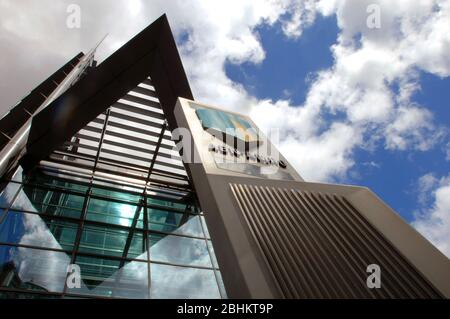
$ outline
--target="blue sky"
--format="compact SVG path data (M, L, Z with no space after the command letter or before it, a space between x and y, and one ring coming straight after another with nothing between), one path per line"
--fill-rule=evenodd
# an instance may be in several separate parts
M287 39L283 34L279 22L274 26L263 25L255 29L261 37L261 43L266 51L266 56L263 62L259 65L248 63L237 65L230 63L226 65L226 72L230 79L243 85L247 91L261 99L269 98L274 100L289 98L295 104L300 104L304 102L310 77L319 70L331 67L334 63L330 48L336 41L339 30L337 26L336 16L329 17L319 17L315 23L304 32L299 39Z
M256 29L267 55L261 64L245 63L237 65L229 62L225 65L227 77L244 86L246 91L260 99L269 99L273 100L290 99L294 105L300 105L304 103L310 86L311 78L320 70L332 67L333 63L333 57L330 48L336 42L339 32L336 16L318 17L312 26L304 30L302 36L297 39L286 38L283 34L280 25L259 27ZM449 147L444 143L426 151L395 151L378 148L374 151L359 149L354 150L355 164L348 173L343 177L335 179L336 182L366 186L370 188L403 217L409 222L414 222L416 212L420 210L418 182L420 177L430 172L442 177L449 173L449 162L443 155L443 148ZM447 126L450 122L450 112L448 108L450 101L450 77L441 77L421 71L419 81L422 88L414 94L411 101L427 108L433 113L437 125ZM303 168L298 167L301 174Z
M361 151L356 152L356 170L359 177L349 178L343 182L367 186L373 190L385 201L409 222L414 221L414 212L420 209L418 198L419 189L418 181L420 177L430 172L440 176L446 176L450 170L450 164L443 153L443 149L448 147L444 141L426 152L416 151L402 152L388 151L380 149L373 153ZM420 75L421 90L414 95L412 102L425 106L432 111L437 125L449 126L450 120L449 106L450 102L450 77L442 78L422 71ZM380 167L371 167L366 165L372 161Z

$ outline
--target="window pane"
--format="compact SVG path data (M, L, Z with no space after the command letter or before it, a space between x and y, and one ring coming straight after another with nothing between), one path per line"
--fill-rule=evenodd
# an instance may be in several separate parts
M35 184L43 186L47 186L66 189L75 192L79 192L81 196L87 192L88 186L77 183L67 180L59 178L37 171L37 172L26 177L26 183Z
M221 294L221 298L224 299L228 298L222 276L219 270L217 270L215 271L217 282L218 280L219 289Z
M179 210L179 211L184 212L186 209L187 204L185 203L171 202L173 201L158 199L152 198L148 198L147 200L147 204L150 205L154 205L159 206L166 207L170 209ZM195 213L195 207L193 207L188 211L194 213Z
M201 237L205 237L202 230L200 223L200 216L195 216L189 215L188 219L180 224L177 229L173 230L173 234L177 234L190 236ZM186 215L184 217L186 220Z
M65 193L64 192L54 191L29 186L25 186L20 192L12 207L13 209L50 214L51 215L68 217L79 218L83 207L84 197Z
M1 191L0 196L0 207L3 208L8 208L10 207L15 196L21 185L13 182L7 184L5 188Z
M153 261L157 261L183 265L191 265L208 267L212 267L205 240L168 235L161 235L151 234L150 240L151 244L150 253L150 259Z
M138 204L142 196L138 195L134 195L129 193L100 188L101 187L93 187L92 190L92 194L100 196L109 198L123 201L127 201L131 203Z
M197 237L204 237L199 220L199 216L195 216L186 214L182 214L156 209L148 209L149 215L149 229L155 231L164 232Z
M55 249L72 250L76 236L78 224L53 219L33 214L27 214L10 211L0 225L0 241L6 243L10 243Z
M81 252L103 255L147 260L147 256L144 238L142 232L127 230L119 230L106 227L86 226L83 229L79 250ZM127 245L127 240L130 243Z
M152 263L151 266L151 298L156 299L163 299L167 298L178 299L197 299L201 298L210 299L216 299L221 298L213 270L189 268L156 264Z
M149 297L148 278L148 263L135 261L126 263L119 261L100 258L77 256L76 264L80 266L81 274L81 288L74 288L68 289L68 293L79 294L97 296L124 298L136 298L143 299Z
M212 259L213 267L215 268L219 268L216 256L215 255L214 249L211 241L210 240L206 241L208 242L208 248L212 258L210 259Z
M103 200L97 199L91 199L89 204L87 216L88 220L101 222L118 225L130 227L132 226L138 206L134 205L127 204ZM140 209L139 212L136 227L143 229L143 222L142 220L143 216L142 209Z
M62 252L58 252L34 249L4 246L0 246L0 286L4 287L37 291L62 292L65 284L67 267L70 263L70 256Z
M31 293L13 292L9 292L5 291L6 292L0 292L0 300L5 299L3 300L14 299L24 299L22 300L29 299L61 299L61 297L57 295L50 295Z
M21 166L19 166L13 176L11 180L14 181L16 181L22 183L23 181L23 170Z
M206 223L205 218L204 216L200 216L200 218L203 230L204 230L206 238L210 239L210 236L208 228Z

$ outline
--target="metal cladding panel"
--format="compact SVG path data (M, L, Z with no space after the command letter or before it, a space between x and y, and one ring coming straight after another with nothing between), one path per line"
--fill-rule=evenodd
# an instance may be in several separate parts
M280 295L285 298L443 298L440 294L358 211L344 196L333 194L263 186L230 183L231 191L240 208L249 229L278 287ZM368 289L366 283L368 275L366 268L371 264L378 264L382 271L382 289Z
M0 149L2 149L17 132L44 102L47 98L58 86L72 70L84 55L83 53L79 53L62 67L34 89L15 106L0 119L0 128L1 133L0 140Z

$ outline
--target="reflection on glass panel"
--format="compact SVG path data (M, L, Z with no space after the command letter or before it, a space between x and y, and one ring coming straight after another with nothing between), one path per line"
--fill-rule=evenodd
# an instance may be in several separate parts
M78 224L53 219L33 214L28 214L10 211L0 225L0 242L9 243L47 248L67 250L73 250Z
M23 170L21 166L19 166L13 176L11 180L14 181L21 182L23 181L22 177L23 175Z
M66 253L18 247L0 246L0 286L4 287L37 291L50 292L62 292L65 284L67 267L70 263L70 257Z
M82 233L79 249L79 251L89 253L110 256L147 260L147 251L144 240L143 233L141 232L129 230L119 230L107 227L85 226Z
M0 207L3 208L8 208L10 207L15 196L21 185L16 183L8 183L5 188L1 191L0 196Z
M126 201L132 203L138 204L142 196L138 195L134 195L129 193L110 190L109 189L105 189L98 187L93 187L92 190L92 194L122 201Z
M78 218L80 217L84 201L84 197L65 193L57 191L53 191L29 186L24 186L17 197L12 207L13 209L44 213L52 215L59 216Z
M187 221L182 222L178 228L171 232L174 234L184 235L198 237L205 237L202 230L200 223L200 217L198 216L188 215L187 219L185 214L183 218Z
M197 237L204 237L199 221L199 216L192 216L194 215L176 213L157 209L148 209L149 217L149 229L153 231L164 232Z
M220 272L221 271L216 270L215 273L221 295L222 298L224 299L228 298L222 276Z
M125 298L129 298L144 299L149 298L148 277L148 263L135 261L131 262L124 262L100 258L77 256L76 264L80 266L81 272L81 288L75 288L67 289L70 293L96 296Z
M203 229L205 233L206 238L210 239L210 236L208 228L206 223L205 218L204 216L200 216Z
M211 255L212 263L214 268L219 268L217 260L212 243L209 239L207 242L208 244L208 248Z
M198 215L199 209L187 198L185 204L162 199L147 198L148 210L148 228L151 232L149 246L144 239L144 208L139 209L140 195L122 192L118 189L106 190L96 185L92 189L93 198L89 199L86 218L79 240L79 252L75 263L81 267L81 288L72 288L65 292L75 296L134 298L218 298L226 296L219 270L190 268L195 267L218 268L210 241L190 237L204 238L207 231L203 216ZM0 241L6 244L0 247L0 286L33 291L38 294L19 294L18 298L48 297L38 292L51 292L62 293L71 257L68 253L48 251L43 248L72 251L75 247L79 223L56 216L80 219L86 199L87 187L76 180L67 180L36 172L27 177L19 170L13 179L37 185L26 185L21 189L20 183L10 183L0 195L0 206L7 208L12 205L12 210L0 209ZM32 246L36 249L10 247L5 243ZM151 297L149 283L150 278L153 284ZM118 258L136 259L134 261L125 261ZM148 254L154 264L148 263ZM66 189L79 195L68 194ZM100 226L94 222L106 223ZM0 299L7 295L0 293ZM62 189L50 190L46 187ZM157 263L166 263L172 265L161 265ZM35 212L40 214L25 213Z
M197 239L168 235L164 236L164 235L151 234L150 239L151 246L150 251L150 260L155 261L184 265L211 267L211 261L208 252L205 240L201 239Z
M178 299L197 299L201 298L210 299L216 299L221 298L213 270L200 269L163 265L151 263L151 298L156 299L163 299L167 298Z
M35 173L25 177L25 181L24 182L37 185L46 186L57 188L61 188L80 193L82 195L86 193L88 189L88 186L73 182L73 181L66 180L54 177L54 176L43 173L37 170Z
M40 294L32 293L14 292L8 291L4 291L6 292L0 292L0 300L5 299L21 299L25 300L32 299L61 299L61 297L57 295Z
M102 222L111 224L124 226L131 227L133 224L133 220L138 216L136 227L143 228L143 209L139 209L138 214L136 214L138 207L139 206L127 204L103 200L97 199L91 199L89 203L88 211L87 216L87 220L94 221Z
M168 207L166 208L173 209L183 211L187 210L186 209L187 204L185 203L181 203L173 202L168 200L164 200L152 198L148 198L147 200L147 204L150 205L154 205ZM191 207L192 213L195 213L195 209Z

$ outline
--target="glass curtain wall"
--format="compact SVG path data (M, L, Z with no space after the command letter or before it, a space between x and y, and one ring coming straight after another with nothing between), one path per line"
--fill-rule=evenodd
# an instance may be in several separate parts
M152 80L147 78L55 150L26 174L19 167L14 176L3 180L0 188L0 297L32 298L36 297L167 298L226 298L225 291L203 215L198 207L195 193L171 135ZM72 275L79 272L81 281L79 285L72 285L77 282Z
M6 186L0 196L0 296L7 298L74 297L127 298L224 298L226 295L204 218L193 199L169 200L141 193L129 187L120 191L108 185L91 184L50 175L38 170L26 175L19 169L12 179L4 182ZM71 273L69 265L78 265L81 272L81 286L73 288L68 277Z

